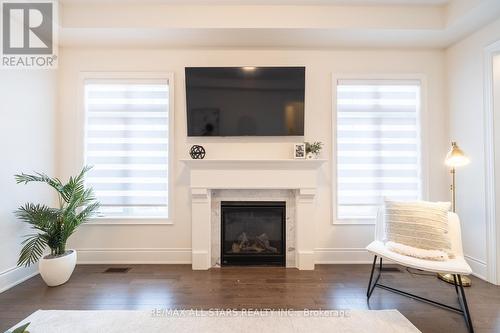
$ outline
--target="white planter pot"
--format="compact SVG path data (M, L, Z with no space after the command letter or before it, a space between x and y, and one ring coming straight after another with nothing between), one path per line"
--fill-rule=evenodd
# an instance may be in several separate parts
M307 152L306 158L309 159L318 159L319 157L319 153L315 154L316 153L309 152L308 154Z
M68 281L73 272L76 265L77 257L76 250L68 250L69 253L62 256L51 258L47 258L48 256L41 258L39 264L39 270L43 280L49 286L57 286L63 284Z

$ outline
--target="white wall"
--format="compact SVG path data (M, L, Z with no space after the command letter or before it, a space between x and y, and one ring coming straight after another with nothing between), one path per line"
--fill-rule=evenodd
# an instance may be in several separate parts
M16 185L13 175L17 173L36 171L54 173L54 136L56 89L56 72L41 70L5 70L0 72L0 149L1 153L0 176L0 292L36 273L38 265L34 265L28 269L16 267L22 236L28 233L30 229L15 219L13 212L17 207L29 201L37 203L53 203L53 193L42 185Z
M457 171L457 210L462 220L464 252L475 273L482 277L486 277L486 233L485 210L485 196L484 109L484 48L490 44L500 39L500 18L494 22L449 48L446 52L448 91L448 100L450 116L450 138L456 140L470 158L471 164Z
M70 245L80 250L79 257L82 262L190 262L191 233L190 216L190 201L187 173L179 159L188 157L188 148L195 143L203 144L207 150L207 158L291 158L291 144L298 139L282 138L186 138L184 66L228 66L251 65L273 66L306 65L306 104L305 141L318 140L325 142L323 157L330 159L332 134L331 123L331 73L389 74L414 73L422 74L427 78L428 134L430 200L448 200L447 174L442 162L448 147L444 78L444 55L443 51L357 50L233 50L105 49L63 48L60 52L60 102L58 162L59 176L66 177L81 167L81 130L77 115L81 102L78 97L79 71L152 71L175 72L175 183L174 187L175 213L173 225L85 225L71 240ZM331 202L331 166L328 162L321 170L321 182L318 193L317 262L366 262L369 258L363 249L372 239L373 227L369 225L332 225Z

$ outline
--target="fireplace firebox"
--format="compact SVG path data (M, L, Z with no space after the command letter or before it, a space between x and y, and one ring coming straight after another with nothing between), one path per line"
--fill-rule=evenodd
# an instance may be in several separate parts
M221 262L222 266L236 265L258 265L285 266L285 245L286 239L285 234L286 206L285 202L278 201L260 202L222 201L221 206Z

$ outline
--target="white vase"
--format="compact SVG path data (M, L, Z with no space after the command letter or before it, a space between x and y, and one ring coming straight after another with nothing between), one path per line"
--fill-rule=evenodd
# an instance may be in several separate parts
M307 152L306 158L309 159L318 159L319 157L319 153L315 153L309 152L308 154Z
M72 274L76 265L77 258L77 254L76 250L68 250L67 253L61 256L55 257L46 256L40 259L39 266L40 274L45 283L49 286L57 286L63 284L68 281Z

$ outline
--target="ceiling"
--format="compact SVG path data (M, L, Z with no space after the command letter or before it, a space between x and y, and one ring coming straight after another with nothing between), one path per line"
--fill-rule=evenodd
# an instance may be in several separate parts
M425 48L442 49L449 46L500 17L500 0L363 0L142 0L64 0L60 10L60 45L65 46L134 47L166 47L257 48L261 47L270 48Z
M128 3L145 4L149 3L171 5L309 5L307 6L316 5L409 5L413 6L417 5L430 6L439 6L448 4L451 0L141 0L61 0L60 2L65 4L102 3L126 4Z

